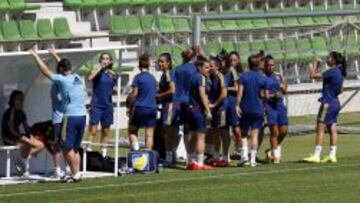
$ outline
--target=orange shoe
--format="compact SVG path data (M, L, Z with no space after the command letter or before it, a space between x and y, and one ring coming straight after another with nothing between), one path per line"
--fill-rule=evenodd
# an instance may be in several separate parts
M196 162L194 161L191 165L191 169L189 169L195 171L202 170L202 166L201 166Z
M201 170L211 170L214 168L208 165L205 164L199 168L201 168Z
M215 161L213 164L214 167L225 167L229 166L229 162L222 160L217 160L219 161Z

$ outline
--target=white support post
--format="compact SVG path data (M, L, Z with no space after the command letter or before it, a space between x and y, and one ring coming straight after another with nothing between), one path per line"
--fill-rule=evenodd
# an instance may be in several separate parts
M360 75L359 64L358 59L355 59L355 69L357 73L357 79L360 80Z
M328 0L324 0L325 10L328 10Z
M309 2L310 8L310 10L313 11L314 9L314 4L313 0L312 0Z
M94 23L95 21L95 27L96 31L100 31L100 29L97 13L97 9L94 9L92 13L93 13Z
M76 17L76 21L79 22L81 21L81 11L82 10L78 9L75 11Z
M111 18L114 14L114 13L112 6L109 10L109 14Z
M338 1L340 9L343 10L343 4L342 0L339 0L339 3Z
M5 14L5 21L9 21L9 13L7 11Z
M121 76L120 76L117 81L117 93L116 102L115 121L115 154L114 172L114 176L118 176L118 170L119 162L118 164L119 152L119 146L120 128L120 105L121 87ZM121 51L120 49L119 51L119 60L121 60L120 56L121 57L122 56Z
M87 149L84 149L83 152L83 171L81 172L86 173L87 171Z
M284 10L284 1L282 0L280 2L280 6L281 10Z
M299 3L298 0L295 0L294 4L296 9L300 8L299 7Z
M299 85L301 83L299 71L298 64L296 61L295 66L295 70L296 80Z
M11 156L10 156L11 154L9 149L7 150L6 151L6 178L10 178L11 176Z

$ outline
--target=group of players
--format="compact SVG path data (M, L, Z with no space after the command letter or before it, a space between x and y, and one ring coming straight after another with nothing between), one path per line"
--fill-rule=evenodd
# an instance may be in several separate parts
M127 100L130 118L129 127L129 136L132 150L139 150L137 134L139 128L145 128L145 149L152 149L158 103L161 107L160 123L161 133L165 139L165 146L166 152L165 165L171 167L175 164L174 156L178 141L179 126L183 126L185 143L187 154L186 168L190 170L208 170L215 166L223 167L229 166L230 128L233 135L236 149L240 152L240 158L239 166L257 166L257 155L259 144L262 140L264 127L268 126L270 130L270 143L271 149L267 150L267 157L270 162L278 163L282 160L281 144L286 136L288 129L288 118L284 98L287 91L287 83L276 70L276 62L271 55L266 55L261 51L248 57L248 70L244 71L241 64L239 54L235 52L227 53L223 51L217 55L212 55L207 58L201 48L197 47L186 50L182 53L183 63L173 71L171 55L167 52L160 55L157 62L157 66L163 73L158 84L153 75L149 72L150 64L149 56L145 54L140 56L139 63L140 72L135 78L132 84L132 91ZM336 142L337 138L336 125L340 107L338 96L342 91L343 82L346 75L346 60L339 52L330 52L326 60L328 70L319 73L320 61L316 60L310 69L310 78L317 80L323 80L322 96L319 100L321 104L317 120L317 131L315 153L309 157L305 157L303 161L315 163L326 162L336 162ZM321 160L320 158L323 135L327 127L329 131L331 143L330 155ZM214 147L210 152L212 158L205 163L205 151L207 146ZM222 149L222 157L220 157L220 149Z
M132 83L132 90L127 99L129 122L128 133L132 151L140 149L137 133L140 128L145 128L145 149L150 150L154 147L154 128L159 126L161 137L163 135L166 154L165 165L172 168L176 162L176 149L179 143L179 131L182 127L187 155L186 168L190 170L210 170L213 166L224 167L230 164L229 150L231 141L230 130L233 135L236 150L240 152L239 166L257 166L256 159L259 145L262 141L264 127L268 126L270 130L270 149L266 151L269 162L278 163L282 160L281 145L288 132L288 118L284 98L287 92L286 80L276 70L276 62L273 57L262 52L250 55L248 59L248 70L244 71L238 52L211 54L208 58L200 47L194 47L182 52L183 64L173 70L171 54L163 53L158 57L156 66L162 73L159 82L150 72L151 62L148 54L142 54L139 58L140 73L136 75ZM85 81L78 75L72 72L71 62L65 58L60 58L54 50L49 51L57 61L56 74L52 71L34 50L29 50L40 72L54 83L51 89L52 111L52 132L56 139L51 148L54 156L55 171L59 176L63 176L59 164L61 150L72 174L63 180L76 183L81 178L79 149L83 138L87 112L85 100L86 96ZM330 52L326 60L328 70L319 73L320 63L318 59L310 67L310 78L323 81L323 88L320 100L321 104L317 120L317 131L315 151L313 155L303 160L311 163L336 162L336 146L337 138L336 125L340 107L338 96L342 91L343 82L346 75L346 60L340 53ZM99 60L100 68L95 68L87 79L93 82L93 93L89 110L90 116L89 134L91 142L96 135L98 124L101 123L102 140L101 152L105 157L108 137L113 120L112 94L117 83L118 76L112 69L112 59L110 53L102 53ZM2 133L5 144L11 145L15 144L20 146L24 163L28 162L29 158L44 148L45 140L29 130L23 108L24 94L16 89L10 96L9 107L2 117ZM330 132L330 155L321 160L323 136L326 129ZM212 158L205 161L205 149ZM160 108L160 117L157 116Z

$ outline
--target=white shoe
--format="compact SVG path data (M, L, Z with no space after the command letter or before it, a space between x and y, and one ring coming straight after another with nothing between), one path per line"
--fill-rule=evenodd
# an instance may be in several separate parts
M253 167L259 166L258 165L258 163L256 162L250 162L250 166Z
M251 163L247 160L240 160L240 161L237 166L242 167L249 166L250 164Z
M65 172L61 170L55 170L54 173L55 178L63 178L65 176Z
M30 178L30 174L29 171L25 171L21 176L23 178Z

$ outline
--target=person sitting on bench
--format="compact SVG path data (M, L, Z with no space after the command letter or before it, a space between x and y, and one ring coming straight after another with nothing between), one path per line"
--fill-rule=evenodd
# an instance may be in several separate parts
M10 95L9 104L9 108L4 112L2 120L2 131L3 141L5 145L15 145L19 146L22 160L15 160L16 165L16 169L24 176L29 176L29 166L28 162L31 156L35 154L44 148L44 144L33 136L31 132L30 128L27 122L26 114L23 110L24 101L25 97L23 92L18 90L14 90Z

